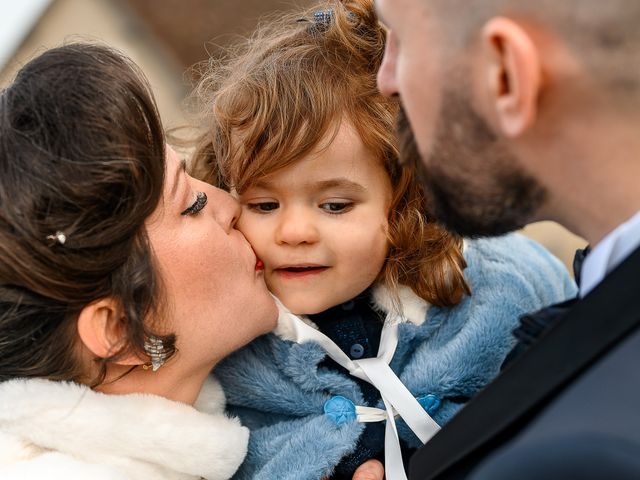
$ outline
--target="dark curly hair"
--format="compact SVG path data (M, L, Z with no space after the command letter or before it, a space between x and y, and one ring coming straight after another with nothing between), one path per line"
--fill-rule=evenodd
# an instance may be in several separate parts
M26 64L0 96L0 382L15 377L41 377L56 380L70 380L97 385L105 379L106 363L126 353L143 351L144 340L155 333L146 322L150 313L159 312L160 283L143 224L159 203L163 189L165 148L163 129L149 85L139 68L121 53L104 46L89 44L69 44L46 52ZM98 359L100 366L98 378L89 379L77 353L76 319L83 307L106 296L117 299L123 307L126 340L108 359ZM173 335L159 336L172 351L175 340ZM62 231L67 239L63 244L50 236Z

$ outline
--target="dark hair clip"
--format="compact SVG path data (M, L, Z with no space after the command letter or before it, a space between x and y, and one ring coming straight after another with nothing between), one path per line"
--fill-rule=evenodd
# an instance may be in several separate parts
M314 23L317 27L325 28L329 27L333 19L334 14L333 10L320 10L322 11L317 11L313 13L313 17Z
M301 18L296 21L299 23L310 23L309 30L313 32L322 32L326 31L331 24L333 20L333 15L334 15L332 10L321 10L313 13L313 19L305 18Z
M334 20L335 14L333 10L329 9L330 10L318 10L313 13L313 21L306 18L297 19L297 22L311 22L311 29L316 32L325 32L331 25ZM350 20L354 20L356 16L353 12L348 12L347 16Z

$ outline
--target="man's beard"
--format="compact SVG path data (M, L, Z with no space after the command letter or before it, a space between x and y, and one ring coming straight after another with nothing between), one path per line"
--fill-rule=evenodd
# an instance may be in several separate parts
M421 158L417 144L403 108L398 119L398 136L401 163L413 166L424 189L427 202L428 214L451 231L466 237L493 236L502 234L521 228L529 222L545 200L546 192L538 182L518 168L516 158L500 141L464 98L445 92L441 111L432 146L425 162Z

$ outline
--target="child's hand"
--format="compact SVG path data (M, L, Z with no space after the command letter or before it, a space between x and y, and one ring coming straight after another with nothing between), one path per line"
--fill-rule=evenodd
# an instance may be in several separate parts
M384 468L381 462L377 460L373 459L367 461L357 468L354 473L353 480L384 480Z

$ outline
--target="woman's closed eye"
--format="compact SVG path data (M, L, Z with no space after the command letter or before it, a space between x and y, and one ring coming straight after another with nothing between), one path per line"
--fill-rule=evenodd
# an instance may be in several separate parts
M181 215L196 215L206 206L207 202L207 197L206 193L202 192L196 192L196 198L193 204L188 207L183 211L182 210Z
M351 210L356 203L349 201L334 201L332 202L325 202L319 205L320 208L326 212L332 214L342 214L347 212Z
M279 203L272 201L266 201L264 202L250 202L246 203L246 207L250 210L259 213L268 213L275 210L279 208Z

